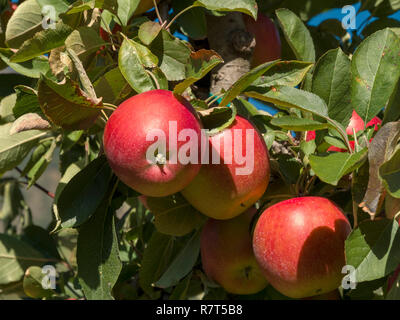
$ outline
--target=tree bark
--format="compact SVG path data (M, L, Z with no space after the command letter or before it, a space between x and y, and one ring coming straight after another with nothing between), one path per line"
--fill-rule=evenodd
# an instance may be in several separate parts
M208 37L210 48L220 54L224 61L224 64L214 70L211 75L211 82L210 93L215 94L221 93L222 88L226 90L244 74L250 70L250 60L255 44L255 40L253 36L246 31L245 25L241 13L228 13L224 16L215 16L211 15L207 16Z

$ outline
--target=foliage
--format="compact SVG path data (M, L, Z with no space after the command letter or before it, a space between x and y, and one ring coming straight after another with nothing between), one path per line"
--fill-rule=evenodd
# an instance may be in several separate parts
M210 0L161 1L158 6L171 7L175 13L163 19L169 23L157 23L155 10L135 15L138 1L53 0L57 15L54 28L42 29L42 8L48 1L28 0L21 2L11 18L6 15L9 6L0 7L0 68L11 66L19 75L0 75L0 195L0 300L14 297L56 299L201 299L239 298L225 292L202 272L200 257L200 234L205 218L187 203L180 194L160 199L148 199L152 212L139 199L140 195L119 181L112 172L103 154L102 137L105 123L118 104L135 94L159 88L167 89L190 100L206 127L216 133L229 126L237 114L251 120L260 131L270 151L273 180L258 204L260 210L288 197L311 195L326 197L338 203L352 223L353 230L346 242L346 262L354 266L359 288L342 292L344 299L399 297L398 289L387 292L386 281L400 264L399 227L393 219L399 213L400 185L400 101L399 97L400 61L399 24L386 17L399 9L398 1L362 1L362 7L379 19L352 38L334 23L316 28L309 27L306 22L316 14L345 3L341 1L260 1L258 10L254 0ZM227 90L207 99L197 89L210 86L210 75L224 62L220 54L204 45L207 34L207 17L237 12L255 17L259 10L273 18L280 30L282 42L282 59L265 63L247 72ZM32 214L20 191L26 187L38 188L54 199L46 214L52 214L53 221L47 229L33 225ZM38 182L55 154L59 155L61 179L55 192L45 190ZM384 120L378 131L368 127L350 136L345 132L354 109L366 124L376 116ZM43 280L38 267L51 264L57 271L57 289L43 290L38 284ZM278 111L275 115L256 109L249 101L250 97L272 104ZM268 286L258 297L265 299L283 298ZM188 37L188 41L179 39L174 32L180 32ZM318 40L329 36L333 39L329 45ZM307 138L311 130L316 132L315 141ZM330 152L330 146L341 148L343 152ZM379 286L367 285L376 280Z

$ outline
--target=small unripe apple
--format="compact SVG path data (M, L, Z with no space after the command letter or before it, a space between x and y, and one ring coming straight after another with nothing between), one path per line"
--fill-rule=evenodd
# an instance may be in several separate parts
M267 283L255 258L252 248L251 233L251 222L256 210L254 207L244 213L233 219L223 221L221 220L209 219L203 228L201 236L201 256L203 268L208 277L222 286L227 292L235 294L253 294L258 292L265 288Z
M345 262L345 256L344 243L351 230L348 220L339 208L328 199L319 197L300 197L283 201L270 207L263 212L256 225L253 236L253 247L256 259L260 265L267 280L278 291L291 298L304 298L327 293L336 289L340 286L343 276L341 272Z
M257 20L255 20L251 17L247 15L243 15L246 28L248 32L254 35L256 42L252 57L251 64L253 68L257 66L266 62L276 60L281 58L281 43L280 39L279 32L272 20L268 17L260 13L259 12Z
M263 195L267 188L270 175L270 169L268 149L261 135L249 121L242 117L237 116L230 127L215 135L209 137L209 164L203 163L199 173L191 183L181 192L191 205L208 217L224 220L233 218L248 209Z
M172 154L179 155L181 151L186 155L188 149L195 154L200 154L201 138L201 125L195 111L189 102L180 96L175 96L171 91L163 90L152 90L134 96L124 101L111 115L105 127L103 140L105 154L112 169L122 182L144 195L158 197L170 195L178 192L188 185L198 173L200 169L200 160L185 163L178 157L173 158ZM192 133L194 138L185 136L180 135L186 132ZM156 144L160 142L160 149Z

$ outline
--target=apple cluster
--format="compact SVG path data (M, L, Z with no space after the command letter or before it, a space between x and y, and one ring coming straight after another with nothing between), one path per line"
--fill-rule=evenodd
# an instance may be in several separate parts
M344 242L350 231L350 226L342 211L329 200L316 197L300 197L278 203L266 209L257 221L252 235L252 226L257 212L255 204L267 190L270 177L270 163L268 149L262 136L250 121L237 115L230 126L215 134L207 136L209 149L214 151L207 162L183 163L171 160L171 153L163 151L162 162L150 162L146 154L154 142L147 139L149 132L155 129L165 133L165 144L171 143L170 123L174 122L178 132L186 130L196 133L197 139L178 139L174 148L192 150L197 147L196 154L200 155L203 125L193 106L183 97L166 90L152 90L134 96L126 100L112 113L105 127L103 141L105 154L112 169L122 182L141 194L140 199L146 203L146 197L164 197L180 192L193 207L209 218L203 228L201 238L201 253L203 268L208 277L219 284L228 292L236 294L253 294L263 289L269 284L282 293L292 298L301 298L324 294L337 288L341 281L341 269L345 265ZM248 175L238 175L236 169L244 166L231 154L239 150L234 146L240 143L240 152L247 152L246 144L251 143L254 158L253 169ZM244 135L237 136L232 132L254 130L250 140ZM211 158L216 152L221 161L214 163ZM228 134L231 139L223 139Z

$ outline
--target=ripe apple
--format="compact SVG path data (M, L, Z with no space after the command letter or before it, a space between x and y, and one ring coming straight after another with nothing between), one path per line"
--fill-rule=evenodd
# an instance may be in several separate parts
M180 191L190 183L200 170L200 164L191 162L185 164L181 161L171 159L171 154L177 154L183 146L199 153L198 149L201 144L201 126L194 109L188 101L179 96L175 96L171 91L163 90L152 90L134 96L124 101L112 114L107 122L104 132L104 150L109 163L115 174L127 185L144 195L158 197L170 195ZM176 133L180 133L185 129L195 134L194 139L185 137L178 142L175 136L175 144L170 133L171 125L175 125ZM165 149L150 149L159 142L165 142ZM161 132L165 137L148 136L152 132ZM154 160L149 159L148 152L153 153Z
M364 130L364 122L361 117L357 114L355 110L353 110L352 116L348 125L346 129L346 133L349 135L353 135L353 129L354 129L356 133L362 130ZM375 117L372 120L367 123L366 128L374 126L374 130L378 132L379 126L382 122L381 118ZM307 142L315 139L316 135L315 131L308 131L306 134L306 140ZM338 152L347 152L347 150L333 146L330 146L327 151ZM351 149L354 150L355 148L355 141L349 141ZM373 141L372 140L371 138L369 142Z
M279 32L272 20L268 17L260 13L259 12L257 20L255 20L251 17L247 15L243 15L246 28L248 32L254 35L256 41L256 45L254 49L251 64L253 68L257 66L266 62L276 60L281 58L281 43L280 39Z
M210 136L208 140L209 146L209 164L203 163L199 173L189 185L181 192L191 205L208 217L221 220L230 219L240 214L253 205L263 195L267 188L270 175L270 169L268 149L262 137L257 130L249 121L237 115L232 125L216 135ZM249 161L240 163L237 158L242 155ZM218 159L220 163L216 163L213 159ZM235 132L241 135L236 136Z
M254 256L251 239L251 222L256 210L253 206L244 213L233 219L227 220L221 220L209 219L203 228L201 236L201 256L203 268L208 277L219 284L228 292L235 294L253 294L258 292L266 287L267 282Z
M340 271L345 264L345 258L344 243L351 230L350 224L340 209L328 199L319 197L300 197L283 201L270 207L263 212L256 225L253 237L253 247L256 258L262 269L269 283L278 291L291 298L304 298L322 294L332 291L340 286L343 276Z

